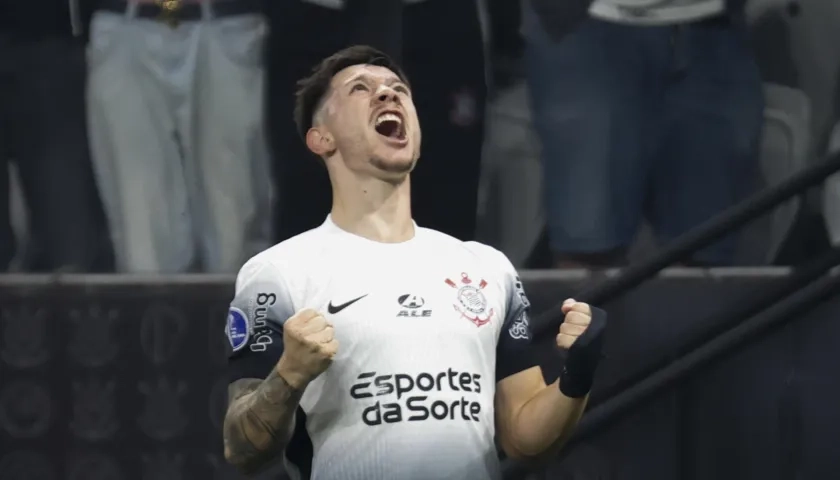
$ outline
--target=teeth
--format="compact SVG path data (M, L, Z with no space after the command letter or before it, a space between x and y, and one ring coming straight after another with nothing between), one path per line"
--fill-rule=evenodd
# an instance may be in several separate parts
M383 113L377 118L376 123L377 126L381 124L386 121L394 121L401 125L401 120L399 116L395 114L391 113Z

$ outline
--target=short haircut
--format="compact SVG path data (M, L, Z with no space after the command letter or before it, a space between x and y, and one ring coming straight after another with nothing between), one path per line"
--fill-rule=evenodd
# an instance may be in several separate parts
M406 76L397 63L386 54L370 46L359 45L348 47L339 51L323 60L315 67L310 75L298 81L297 86L294 116L299 135L304 139L313 122L313 118L324 97L329 91L332 78L343 69L356 65L373 65L387 68L396 74L404 84L409 84Z

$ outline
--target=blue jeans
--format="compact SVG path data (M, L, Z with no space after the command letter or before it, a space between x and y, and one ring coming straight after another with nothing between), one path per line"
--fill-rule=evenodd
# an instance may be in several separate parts
M552 250L558 254L593 254L626 247L632 242L643 219L647 219L660 241L669 241L739 201L748 191L757 166L763 106L762 83L742 29L722 18L686 25L658 27L637 27L589 19L561 42L553 42L536 27L528 39L526 58L535 125L542 144L548 223ZM697 254L693 260L713 264L731 264L736 244L734 235Z

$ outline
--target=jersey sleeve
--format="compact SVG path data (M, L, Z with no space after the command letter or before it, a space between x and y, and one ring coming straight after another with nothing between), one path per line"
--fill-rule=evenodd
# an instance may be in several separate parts
M243 378L265 378L277 362L283 351L283 323L294 314L294 309L291 297L281 273L277 267L271 263L251 259L240 271L237 277L235 296L230 305L225 330L230 346L228 362L228 371L231 382Z
M496 376L497 382L507 377L539 364L535 349L532 345L532 334L529 317L530 313L530 303L525 292L524 287L514 267L506 257L500 252L502 272L502 279L507 298L506 303L505 317L497 343Z

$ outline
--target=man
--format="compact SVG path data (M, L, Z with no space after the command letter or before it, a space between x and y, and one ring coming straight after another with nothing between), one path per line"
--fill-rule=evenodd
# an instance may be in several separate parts
M263 85L262 48L267 29L260 0L101 0L93 20L89 50L88 117L95 171L111 229L119 272L177 273L198 270L217 273L236 272L248 257L270 245L270 217L271 187L263 124Z
M420 227L412 221L409 177L420 154L421 131L408 81L391 59L371 47L350 47L324 60L310 77L300 82L295 116L308 149L323 159L333 188L332 213L321 226L279 244L251 259L240 271L227 323L230 345L230 402L224 424L225 458L245 472L255 472L285 449L288 470L315 479L483 479L500 477L494 442L494 412L500 442L510 457L532 458L552 452L566 440L583 411L600 353L606 314L569 299L556 344L570 350L560 382L547 386L529 348L528 299L510 262L497 250Z
M524 1L523 29L526 39L526 68L536 129L541 141L546 192L545 198L550 241L557 267L606 267L626 263L628 250L644 219L651 225L659 241L668 242L739 201L749 190L758 162L763 103L761 78L748 43L741 0L595 0L589 8L589 17L571 25L560 4L576 11L587 1L552 2L548 0ZM730 265L734 260L736 240L732 237L696 254L690 261L702 265Z
M295 134L289 112L293 107L291 92L296 81L311 70L315 63L346 45L365 43L390 53L401 53L403 64L417 90L415 99L424 128L424 159L413 173L414 218L422 224L464 240L475 239L478 181L480 171L486 82L483 35L476 0L404 0L402 9L388 0L288 0L271 3L272 28L269 42L269 120L278 194L276 223L280 239L286 239L320 224L330 207L330 186L322 167L312 162ZM314 198L302 206L296 199L310 193Z

